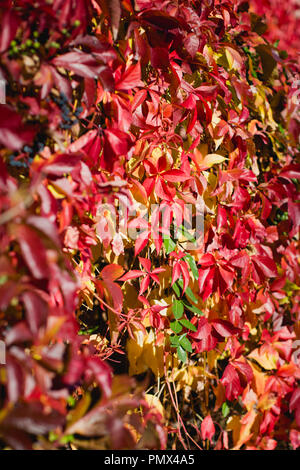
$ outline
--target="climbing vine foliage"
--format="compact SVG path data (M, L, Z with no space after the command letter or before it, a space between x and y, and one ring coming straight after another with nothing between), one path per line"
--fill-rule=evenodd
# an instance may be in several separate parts
M299 175L299 66L297 59L298 29L280 35L282 2L233 0L3 0L0 6L0 71L1 87L0 122L0 327L1 351L0 382L0 447L22 449L295 449L300 446Z

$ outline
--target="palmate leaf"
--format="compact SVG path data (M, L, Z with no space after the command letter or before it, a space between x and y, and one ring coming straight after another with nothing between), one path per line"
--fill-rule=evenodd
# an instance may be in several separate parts
M228 2L124 0L56 0L41 2L1 0L0 5L0 103L4 84L6 104L0 104L0 328L7 361L0 371L4 410L0 410L0 448L51 448L72 447L153 448L193 446L188 433L180 439L167 427L173 420L170 391L160 387L159 378L171 372L182 420L196 424L199 447L216 449L300 447L300 394L295 346L300 333L297 324L299 211L298 116L299 66L291 55L286 61L282 48L299 49L300 27L288 15L298 0L281 5L277 0ZM145 395L133 377L152 371L151 385L166 392L160 410L143 407ZM196 249L192 220L183 213L187 205L196 205L199 196L205 207L203 249ZM206 407L198 407L205 359L205 379L209 392ZM127 355L115 370L105 366L115 353ZM124 219L124 227L139 229L135 237L117 229ZM115 221L112 208L125 204ZM150 214L152 203L165 210ZM269 30L258 15L264 11ZM246 26L244 34L237 34L241 24ZM281 39L275 47L275 36Z

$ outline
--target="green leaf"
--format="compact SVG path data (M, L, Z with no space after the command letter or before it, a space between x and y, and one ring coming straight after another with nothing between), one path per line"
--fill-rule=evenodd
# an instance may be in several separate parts
M166 254L168 254L175 250L176 246L176 245L172 239L171 238L167 238L163 237L163 242L166 252Z
M179 319L180 324L184 326L186 328L192 331L197 331L197 329L194 324L193 324L188 320L184 318L180 320Z
M58 435L54 432L52 431L50 431L48 437L48 438L50 442L54 442L58 439Z
M174 347L178 347L179 345L179 337L175 335L171 335L173 336L170 336L171 346Z
M193 293L190 287L187 287L185 291L185 295L187 295L193 302L197 303L198 301L197 299ZM180 279L177 281L180 287L183 288L183 281L184 280Z
M174 321L170 323L170 325L171 329L175 332L173 333L180 333L182 330L182 326L178 321Z
M178 346L177 351L178 356L179 360L180 360L184 363L188 362L187 361L187 354L185 350L180 346Z
M67 401L68 405L72 407L74 407L76 403L76 402L75 398L71 395L69 397L68 395Z
M189 254L187 254L186 257L189 265L191 269L193 275L196 280L198 280L199 276L198 269L194 258Z
M177 228L178 232L180 232L183 236L184 237L189 241L195 243L196 240L195 239L183 225L182 225Z
M230 411L229 407L228 406L227 402L224 402L222 406L222 413L225 418L229 415Z
M8 279L8 276L4 274L5 275L1 275L0 278L0 286L6 283Z
M180 346L182 346L186 351L191 352L192 352L192 346L189 340L186 336L182 336L178 338L180 339L179 340Z
M177 297L180 297L180 290L177 284L178 283L174 283L172 286L173 289Z
M184 307L183 302L179 300L175 300L172 308L175 319L180 319L182 316L184 311Z
M190 305L184 302L185 307L192 312L197 314L198 315L202 316L204 315L203 311L202 311L198 308L192 305Z
M61 445L62 444L66 444L70 442L73 442L74 440L74 435L67 435L63 436L60 440Z

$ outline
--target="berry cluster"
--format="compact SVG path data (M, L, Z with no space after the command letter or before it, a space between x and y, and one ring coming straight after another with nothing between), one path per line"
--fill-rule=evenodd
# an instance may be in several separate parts
M59 97L54 95L53 94L52 98L55 103L60 109L62 113L62 123L60 124L60 128L66 130L72 128L72 126L78 123L78 118L83 109L81 106L77 107L74 111L65 94L64 93L60 93Z

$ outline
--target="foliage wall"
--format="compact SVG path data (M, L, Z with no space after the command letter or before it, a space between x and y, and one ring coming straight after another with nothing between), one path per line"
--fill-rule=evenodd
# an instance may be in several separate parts
M299 20L286 10L296 28L279 36L282 19L274 20L275 1L260 2L209 0L5 0L0 3L0 78L6 85L6 103L0 105L0 339L5 342L6 356L0 369L0 442L2 448L33 449L165 449L296 449L300 444L299 193L299 66L297 59ZM203 240L194 249L186 248L194 239L185 227L193 224L198 199L202 201ZM115 217L114 208L121 205L129 209ZM183 208L192 207L187 221ZM155 203L160 210L149 211Z

